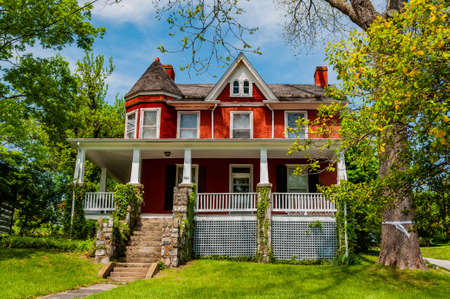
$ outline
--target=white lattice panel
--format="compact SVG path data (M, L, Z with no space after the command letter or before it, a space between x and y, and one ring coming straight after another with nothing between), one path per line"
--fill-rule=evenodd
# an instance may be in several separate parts
M286 260L290 259L294 256L297 260L306 259L316 260L319 259L330 259L336 256L337 245L336 230L336 225L335 221L321 221L322 228L313 228L308 225L315 219L312 217L308 217L309 219L302 220L301 217L285 217L285 219L272 219L272 243L274 256L278 259Z

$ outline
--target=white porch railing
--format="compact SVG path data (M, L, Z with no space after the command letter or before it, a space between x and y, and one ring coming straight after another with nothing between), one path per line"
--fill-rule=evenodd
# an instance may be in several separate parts
M320 193L272 193L272 210L276 212L302 212L306 213L311 212L336 212L335 204L327 199Z
M115 192L85 192L85 198L83 203L83 207L84 211L91 212L112 212L115 208Z
M256 193L197 193L196 212L251 212L256 211Z

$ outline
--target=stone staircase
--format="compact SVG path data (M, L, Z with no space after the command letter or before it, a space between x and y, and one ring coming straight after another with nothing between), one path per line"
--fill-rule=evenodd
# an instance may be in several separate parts
M126 249L126 254L121 263L117 263L109 277L112 280L122 282L128 282L146 278L149 269L152 263L158 262L161 258L161 242L163 234L164 224L165 218L141 218L131 237L130 242Z

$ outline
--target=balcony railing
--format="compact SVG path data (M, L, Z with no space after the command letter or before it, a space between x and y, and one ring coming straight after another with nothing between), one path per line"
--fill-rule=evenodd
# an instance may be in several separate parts
M199 193L197 196L196 208L196 212L251 212L256 211L256 193Z
M85 192L85 198L83 204L83 208L85 212L93 212L106 213L110 213L115 210L115 192Z
M272 210L276 212L298 212L302 213L315 212L336 212L335 204L327 199L320 193L272 193Z

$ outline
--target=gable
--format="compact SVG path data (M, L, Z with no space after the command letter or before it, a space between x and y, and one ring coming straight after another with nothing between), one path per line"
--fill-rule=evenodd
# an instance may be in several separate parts
M264 95L260 90L256 84L253 84L252 89L252 96L246 97L235 97L230 95L231 87L230 83L224 87L222 91L219 95L216 100L220 101L221 102L261 102L266 100L265 96Z
M253 98L253 90L247 95L244 91L244 85L246 81L251 84L251 88L257 86L259 91L263 94L264 100L271 101L278 101L277 97L273 93L267 84L262 79L244 55L241 52L225 73L205 98L206 101L214 101L218 99L219 95L222 95L228 87L229 98L236 98L234 101L243 101L237 98L248 98ZM233 88L239 86L239 92L235 92ZM234 82L239 82L239 85L234 85Z

